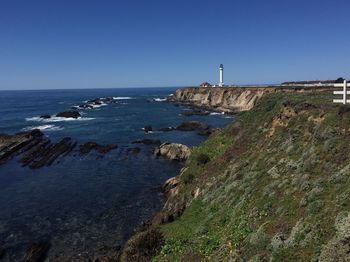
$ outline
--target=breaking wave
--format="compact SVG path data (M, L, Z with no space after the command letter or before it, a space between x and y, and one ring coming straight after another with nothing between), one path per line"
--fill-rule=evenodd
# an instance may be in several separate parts
M154 101L159 102L163 102L168 100L165 98L154 98Z
M224 112L214 112L210 113L210 115L223 115L226 113Z
M24 131L28 131L36 129L38 129L42 131L57 131L65 129L63 127L59 127L54 125L41 125L39 126L29 126L25 128L21 129Z
M135 98L129 97L113 97L114 100L126 100L133 99Z
M94 120L95 118L82 117L74 118L68 118L52 116L51 118L46 118L36 117L26 118L26 121L36 122L51 123L58 122L75 121L85 121Z

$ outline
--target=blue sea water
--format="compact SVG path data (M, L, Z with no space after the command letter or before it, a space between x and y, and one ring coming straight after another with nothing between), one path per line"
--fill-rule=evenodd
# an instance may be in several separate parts
M0 91L0 133L14 133L35 128L41 128L46 136L54 142L68 136L80 144L93 140L101 144L118 144L118 148L101 157L94 153L82 156L76 150L65 158L61 158L51 166L35 170L20 166L17 159L13 159L0 167L0 246L6 250L8 259L16 260L22 257L27 246L31 243L44 240L52 243L48 256L53 261L60 261L90 258L123 244L141 222L149 220L163 205L163 196L155 189L160 186L169 178L178 174L183 164L152 156L153 146L131 144L135 139L156 138L164 142L178 142L194 147L206 139L195 132L181 132L177 131L165 132L155 131L147 135L142 129L146 125L152 125L155 130L165 127L176 126L185 121L198 120L214 127L223 127L232 121L232 116L212 114L214 115L185 117L180 114L189 108L158 101L175 92L175 88L135 88L129 89L61 90L19 91ZM81 119L69 121L55 118L44 120L38 117L46 114L51 115L68 110L84 101L101 97L115 97L117 102L93 109L79 110L83 115ZM125 149L137 146L141 148L140 154L127 154Z

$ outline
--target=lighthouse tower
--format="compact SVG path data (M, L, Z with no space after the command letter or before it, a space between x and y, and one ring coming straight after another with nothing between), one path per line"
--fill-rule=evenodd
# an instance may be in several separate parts
M224 86L223 75L224 68L223 64L220 64L220 69L219 67L220 71L220 79L219 86L222 87Z

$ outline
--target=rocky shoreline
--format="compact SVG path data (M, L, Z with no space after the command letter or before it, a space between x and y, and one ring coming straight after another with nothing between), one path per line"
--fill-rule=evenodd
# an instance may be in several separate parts
M119 149L117 144L102 145L95 141L81 141L78 143L74 138L68 137L61 138L57 141L51 141L39 128L14 134L0 134L0 165L6 163L11 160L17 161L21 166L33 169L37 169L50 166L54 164L58 164L66 157L82 157L89 154L97 154L96 160L103 155L117 149L126 156L140 153L143 148L142 146L132 146L132 144L139 145L143 145L152 149L146 151L155 157L153 158L163 157L172 161L186 161L192 152L192 148L176 143L163 142L156 138L141 138L132 142L127 146L123 146ZM174 131L179 132L195 132L200 135L208 136L217 130L209 125L198 121L185 121L176 126L170 127L158 128L157 131L166 132ZM81 109L92 109L95 108L87 105L90 104L97 106L104 104L116 102L111 99L96 100L96 99L79 106L79 112L76 107L66 111L60 112L52 116L43 114L39 117L44 121L57 120L54 118L65 118L78 119L82 117ZM45 258L50 248L50 242L35 242L29 244L26 254L27 261L37 261ZM194 111L187 111L183 113L184 118L198 115L203 117L210 113L195 109ZM151 125L143 127L145 134L152 133L153 129ZM170 191L169 186L161 190L167 195ZM119 251L118 254L113 255L113 260L120 255ZM0 255L2 253L6 254L6 250L0 250ZM143 225L142 229L147 228Z
M176 90L175 95L168 98L168 102L178 103L194 107L201 110L194 111L194 114L206 114L202 109L216 112L233 113L250 110L252 108L261 100L261 98L267 94L278 93L311 93L316 91L319 92L328 92L334 89L334 87L323 87L319 88L315 87L310 88L306 87L231 87L189 87Z

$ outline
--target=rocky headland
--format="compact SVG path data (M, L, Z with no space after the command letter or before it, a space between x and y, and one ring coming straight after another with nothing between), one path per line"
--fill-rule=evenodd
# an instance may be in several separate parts
M350 249L348 244L350 223L349 192L350 134L349 108L332 104L332 92L326 89L314 90L293 89L277 90L264 89L256 91L212 89L186 89L177 91L174 101L200 106L204 106L215 110L244 111L237 114L234 123L210 136L208 140L193 150L180 174L176 177L169 179L164 185L166 200L164 207L154 218L150 226L141 230L128 241L123 249L120 257L122 261L348 261Z
M329 87L319 88L306 88L299 87L295 88L289 87L190 87L176 90L175 95L168 98L168 101L172 102L176 102L192 106L209 110L230 113L235 113L249 110L255 106L261 99L264 95L274 93L305 93L322 92L326 92L333 88ZM206 114L205 111L196 110L192 112L184 113L185 115Z

